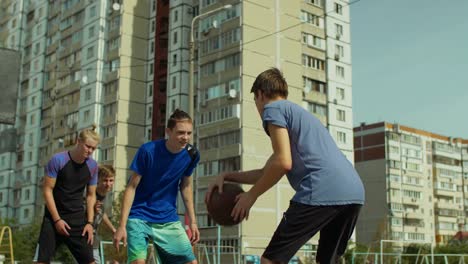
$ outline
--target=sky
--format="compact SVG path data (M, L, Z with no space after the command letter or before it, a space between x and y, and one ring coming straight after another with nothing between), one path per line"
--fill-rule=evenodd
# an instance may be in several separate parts
M468 138L468 0L361 0L350 5L351 19L351 36L353 83L353 116L354 126L358 126L361 122L372 123L384 121L408 126L447 136Z

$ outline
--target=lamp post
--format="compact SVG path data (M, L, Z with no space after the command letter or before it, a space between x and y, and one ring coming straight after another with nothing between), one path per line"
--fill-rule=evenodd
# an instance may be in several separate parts
M205 17L212 14L225 9L229 9L233 6L230 4L228 4L212 10L194 17L192 20L191 25L191 29L189 46L190 58L189 81L188 101L189 114L193 120L195 119L194 114L194 102L193 104L194 96L194 86L193 82L194 68L194 53L195 49L194 36L194 25L196 21L203 17Z

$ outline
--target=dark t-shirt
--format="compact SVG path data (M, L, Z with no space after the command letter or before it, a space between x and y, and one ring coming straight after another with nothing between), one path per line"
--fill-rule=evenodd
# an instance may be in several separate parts
M96 162L91 158L86 159L82 164L78 164L71 159L69 152L65 151L54 155L45 168L46 177L56 178L56 183L53 192L53 196L60 218L64 219L69 225L79 225L86 222L86 214L83 199L84 190L87 185L97 185L97 178L98 166ZM45 216L51 218L50 213L46 206L45 211Z

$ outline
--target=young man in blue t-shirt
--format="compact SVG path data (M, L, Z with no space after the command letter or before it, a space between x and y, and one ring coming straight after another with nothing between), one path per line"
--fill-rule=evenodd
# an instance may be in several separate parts
M198 152L192 154L187 146L193 131L192 120L186 112L177 109L169 118L166 132L168 139L157 140L142 145L136 154L130 168L134 173L130 178L124 193L122 205L120 224L114 236L114 245L119 251L119 244L122 239L125 247L127 244L128 262L134 263L146 263L148 241L152 239L160 262L174 264L197 263L192 250L192 245L199 241L199 232L196 221L193 202L192 183L191 175L200 158ZM192 234L190 241L187 236L177 214L176 205L177 192L180 190L190 222L190 230Z
M351 164L337 146L327 130L316 117L298 105L286 100L288 95L288 86L280 71L276 67L259 74L251 88L257 109L262 119L262 124L272 143L273 153L263 168L244 172L222 172L209 187L206 197L207 202L214 187L218 186L221 193L224 180L253 185L251 189L237 197L237 202L231 214L236 219L248 218L250 210L257 198L273 186L286 174L292 187L296 192L291 201L289 206L262 257L261 263L287 263L301 247L320 230L320 238L317 253L317 262L323 264L336 263L339 257L344 254L349 239L355 226L360 209L364 201L364 188L359 176Z

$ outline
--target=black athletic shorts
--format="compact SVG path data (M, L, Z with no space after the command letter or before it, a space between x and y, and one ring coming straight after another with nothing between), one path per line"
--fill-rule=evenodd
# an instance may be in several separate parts
M318 232L320 231L320 236L316 259L320 264L327 264L336 263L339 257L343 255L346 249L348 241L352 234L360 211L361 205L357 204L329 206L311 206L291 201L289 207L285 213L270 242L263 255L264 258L282 263L288 263L297 251Z
M83 229L85 225L85 218L77 219L71 219L65 220L72 229L68 231L71 236L64 236L59 234L56 230L53 221L48 217L44 216L34 258L34 262L43 262L48 263L53 259L57 247L63 243L66 245L76 260L80 264L86 264L94 262L93 251L92 245L88 244L87 239L87 235L82 236Z

